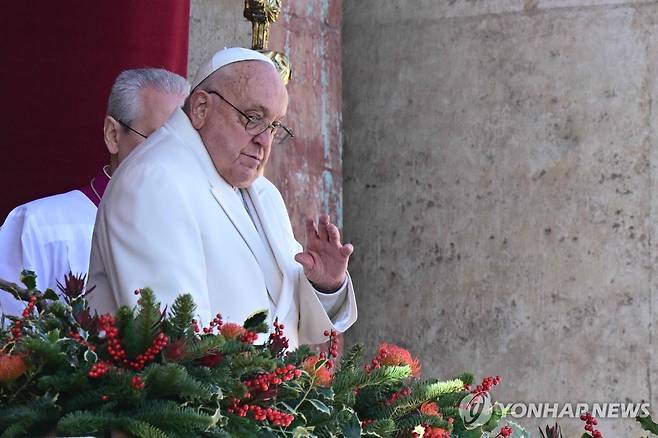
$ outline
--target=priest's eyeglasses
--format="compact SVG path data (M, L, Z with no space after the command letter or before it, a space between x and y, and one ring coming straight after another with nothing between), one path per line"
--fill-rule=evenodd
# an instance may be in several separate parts
M117 120L118 123L127 129L140 136L144 138L145 140L147 137L147 136L136 130L132 128L132 127L120 120Z
M290 138L294 137L293 132L279 121L268 122L260 117L246 114L217 92L213 90L206 90L207 93L216 95L234 109L246 119L245 128L246 132L254 136L259 135L269 129L273 136L273 144L281 144L286 142Z

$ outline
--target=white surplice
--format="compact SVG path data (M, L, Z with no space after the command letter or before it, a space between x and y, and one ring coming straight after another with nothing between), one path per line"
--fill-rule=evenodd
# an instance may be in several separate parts
M57 281L64 282L64 277L70 271L77 274L85 274L88 268L91 240L97 208L80 190L74 190L69 192L35 200L17 207L10 212L0 230L0 278L15 283L19 283L20 272L24 269L35 271L37 275L37 288L43 291L48 288L57 289ZM16 300L8 293L0 290L0 313L11 315L19 315L26 305Z
M256 310L270 309L270 322L276 317L283 323L292 349L300 343L320 343L325 341L324 330L344 331L356 321L357 313L354 291L349 275L343 289L335 294L322 294L313 288L293 256L301 250L301 246L294 238L288 215L280 193L266 178L260 177L241 194L224 181L217 172L198 134L182 111L177 109L165 125L153 134L119 166L103 198L99 211L93 237L89 284L98 286L90 297L90 304L100 312L112 312L120 305L135 305L138 298L132 291L145 287L152 287L161 303L170 305L179 294L186 292L193 294L201 321L207 324L216 313L221 313L225 321L242 322Z

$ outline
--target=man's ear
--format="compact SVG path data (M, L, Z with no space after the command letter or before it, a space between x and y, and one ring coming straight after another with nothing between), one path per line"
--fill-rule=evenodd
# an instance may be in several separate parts
M112 155L118 154L119 150L119 132L120 126L118 122L111 116L107 115L104 120L103 132L104 134L104 140L109 153Z
M208 116L209 106L209 95L202 90L197 90L189 96L189 117L193 127L198 130L204 126Z

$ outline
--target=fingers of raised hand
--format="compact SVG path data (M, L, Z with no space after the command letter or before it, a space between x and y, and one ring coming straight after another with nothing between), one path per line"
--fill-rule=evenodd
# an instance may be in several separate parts
M348 243L348 244L343 245L340 250L342 256L343 255L345 257L349 257L353 252L354 250L353 245Z
M326 214L321 214L318 219L318 235L321 241L329 241L329 231L328 229L331 224L329 216Z
M314 260L312 256L311 255L304 252L302 252L295 255L294 259L304 267L304 269L312 269L314 265Z
M337 227L333 224L329 224L326 228L327 228L328 239L329 243L336 246L340 246L341 245L340 238L340 233Z
M306 217L305 221L306 229L307 240L310 240L318 237L318 229L317 229L315 221L313 217Z

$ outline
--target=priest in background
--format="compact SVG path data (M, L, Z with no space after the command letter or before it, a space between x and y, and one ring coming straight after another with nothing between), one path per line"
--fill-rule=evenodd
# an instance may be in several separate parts
M64 276L70 272L77 274L87 274L88 268L92 234L98 206L114 171L132 150L163 124L176 108L180 107L189 93L190 85L183 77L163 69L148 68L123 71L115 81L110 92L103 130L105 144L110 155L110 164L103 167L87 185L77 190L35 200L17 207L10 212L0 230L0 278L12 282L18 282L21 270L27 269L37 273L37 288L43 290L50 288L57 290L57 281L63 282ZM25 306L6 292L0 290L0 313L19 315Z
M288 104L287 91L271 60L258 52L239 47L218 51L197 73L193 89L182 110L176 110L168 121L120 166L100 207L93 237L89 284L97 287L89 297L90 305L100 313L113 312L121 305L134 306L139 298L133 291L151 286L162 305L170 305L181 293L192 293L201 322L207 324L219 313L228 321L241 323L256 310L269 310L270 324L276 317L284 326L290 349L302 344L325 343L329 330L344 331L355 322L357 315L355 294L346 268L353 246L341 242L338 228L323 214L318 221L307 219L304 247L295 240L285 205L277 188L260 174L269 156L272 145L287 140L293 133L283 123Z

